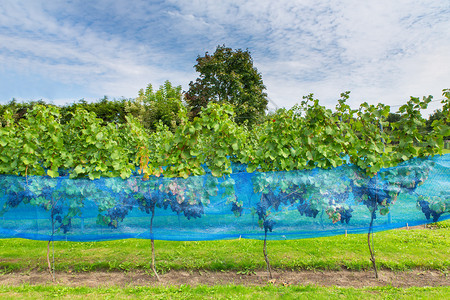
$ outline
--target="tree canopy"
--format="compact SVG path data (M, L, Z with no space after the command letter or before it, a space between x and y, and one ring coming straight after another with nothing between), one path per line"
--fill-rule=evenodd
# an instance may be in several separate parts
M189 88L185 95L186 101L192 112L193 116L197 116L202 107L206 107L209 102L226 103L233 105L236 113L235 121L239 124L243 123L247 120L249 124L254 124L258 122L259 118L265 115L265 111L268 103L267 96L261 75L253 65L253 61L249 51L239 49L233 50L224 46L218 46L216 50L212 55L206 52L204 56L198 56L197 63L194 67L200 75L195 82L190 81Z

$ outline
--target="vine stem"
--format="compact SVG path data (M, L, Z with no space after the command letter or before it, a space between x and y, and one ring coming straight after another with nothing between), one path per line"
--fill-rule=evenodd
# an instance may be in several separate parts
M264 245L263 248L263 252L269 275L269 279L272 279L272 274L269 259L267 255L266 247L267 241L267 228L265 231Z
M152 256L151 267L157 279L157 281L160 281L159 275L157 273L155 266L155 254L154 241L152 229L155 210L153 206L152 213L150 226L151 244L151 248Z
M48 269L52 277L52 282L55 282L55 263L54 248L54 244L55 224L54 216L53 212L54 208L57 204L61 198L59 198L54 204L52 199L52 203L51 212L52 232L51 238L48 242L47 249L47 257ZM52 250L53 248L52 255L52 264L50 261L50 241L52 244Z
M375 274L375 278L379 279L378 278L378 275L374 253L373 247L371 247L371 239L370 237L372 232L372 244L373 242L373 223L375 211L372 214L368 234L368 245L371 256L371 260Z
M47 257L48 269L50 274L52 278L52 282L55 282L55 279L52 267L50 260L50 244L51 240L48 241L47 250Z
M54 230L54 221L53 212L52 214L52 236L50 240L48 241L47 250L47 255L48 269L52 278L52 282L55 282L54 267L54 244L53 240ZM52 242L53 254L53 265L51 264L50 259L50 242ZM53 206L52 208L52 213L53 211Z

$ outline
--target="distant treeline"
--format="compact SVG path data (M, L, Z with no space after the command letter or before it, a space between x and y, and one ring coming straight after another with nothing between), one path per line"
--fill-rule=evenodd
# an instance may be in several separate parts
M110 100L106 97L94 102L88 102L83 99L80 100L71 104L58 106L61 114L61 123L64 124L70 121L73 113L79 108L81 108L89 112L96 113L97 117L103 120L105 124L108 123L124 123L126 114L125 105L126 99L115 100ZM6 110L9 109L13 112L14 119L17 121L26 117L27 112L32 110L35 105L56 106L56 105L47 103L41 100L36 101L18 102L15 98L6 104L0 105L0 115L3 115Z
M23 102L19 102L15 99L5 104L0 104L0 118L8 108L11 110L16 121L26 117L27 111L31 111L34 106L38 104L46 106L55 106L59 108L61 116L60 122L63 124L69 122L73 114L78 109L83 109L89 112L93 112L99 118L103 120L104 124L111 123L117 123L121 124L126 122L125 116L130 113L139 119L145 128L152 130L156 129L156 125L161 121L173 129L176 124L176 108L168 109L167 105L167 101L161 101L161 105L160 110L165 110L166 114L153 114L149 117L139 117L139 110L133 108L136 104L136 99L109 99L106 96L94 102L88 102L83 99L77 101L70 104L58 106L53 104L49 104L41 100ZM433 120L445 119L442 110L438 109L426 118L426 125L423 129L423 132L431 132ZM388 125L387 131L392 129L391 124L398 122L400 119L400 114L391 112L387 119ZM259 123L263 122L271 118L272 113L270 113L259 119ZM140 114L145 116L145 110L150 109L144 106ZM446 137L447 141L450 137ZM169 113L172 116L168 117Z

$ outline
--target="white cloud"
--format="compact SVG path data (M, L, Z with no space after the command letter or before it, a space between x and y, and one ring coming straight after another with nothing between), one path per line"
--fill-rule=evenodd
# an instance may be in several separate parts
M187 83L195 78L193 67L197 55L203 55L205 51L213 52L217 46L225 43L228 47L250 49L256 67L262 73L269 97L280 106L290 107L311 91L327 106L334 106L341 91L352 90L351 102L354 106L363 101L374 103L381 102L394 105L404 103L410 95L418 96L432 94L439 99L442 89L450 86L450 37L450 1L403 0L396 1L318 0L302 1L282 0L278 1L260 0L206 1L205 0L156 2L138 1L115 1L113 6L104 1L95 1L85 5L68 5L66 1L48 2L33 1L25 2L7 1L0 8L0 27L4 28L0 34L0 64L24 72L35 72L66 83L75 82L95 94L131 97L136 95L137 90L150 82L157 85L168 79L187 88Z
M149 83L162 84L165 79L180 80L186 78L186 72L166 69L164 67L167 57L150 46L137 43L133 40L125 37L112 35L104 35L91 31L89 27L80 25L72 26L56 19L53 15L47 14L43 8L38 5L19 5L14 2L9 3L0 12L6 18L0 18L0 26L8 26L9 30L0 34L0 61L5 69L13 69L24 74L38 74L68 84L72 82L85 87L91 93L102 95L107 94L130 97L136 95L139 88L145 87Z

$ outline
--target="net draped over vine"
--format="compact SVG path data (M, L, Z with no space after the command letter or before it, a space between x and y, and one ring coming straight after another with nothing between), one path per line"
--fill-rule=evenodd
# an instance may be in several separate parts
M145 180L137 175L130 178L71 179L67 176L53 178L42 176L31 176L25 177L0 175L0 238L22 238L40 240L92 241L131 238L166 240L210 240L242 238L263 239L265 232L270 232L267 239L293 239L367 232L372 217L374 217L374 231L410 226L450 219L450 154L427 159L413 159L395 167L381 170L374 178L365 177L351 164L328 170L319 169L283 172L262 172L246 173L244 165L234 165L232 175L222 178L216 178L209 174L201 176L191 176L186 179L155 177Z

